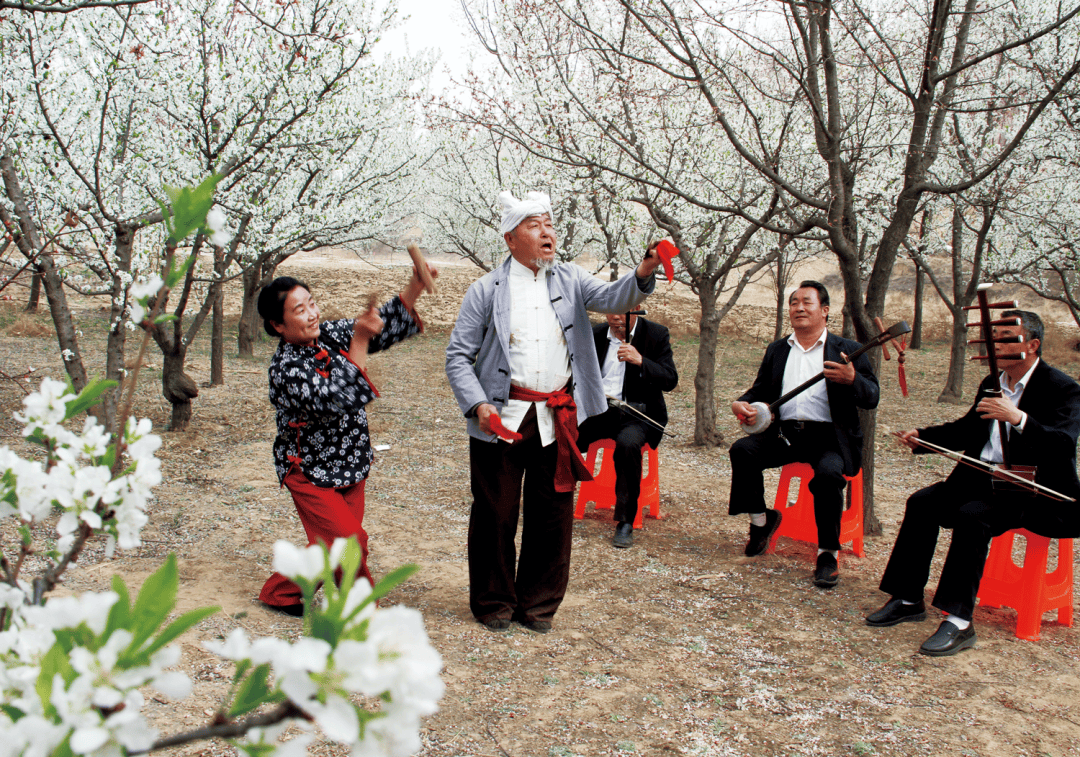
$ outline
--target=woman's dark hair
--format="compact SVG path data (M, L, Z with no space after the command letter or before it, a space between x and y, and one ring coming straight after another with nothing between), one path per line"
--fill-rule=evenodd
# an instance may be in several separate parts
M284 320L284 303L290 291L299 286L310 292L310 287L305 283L289 276L283 276L275 279L260 291L257 303L257 311L262 318L265 331L271 336L280 338L280 335L271 323L283 324Z

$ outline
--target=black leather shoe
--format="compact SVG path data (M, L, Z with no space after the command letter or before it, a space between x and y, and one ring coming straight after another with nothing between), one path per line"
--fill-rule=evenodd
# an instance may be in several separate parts
M495 617L480 621L482 624L490 630L499 632L508 630L512 622L507 618Z
M759 556L766 552L770 540L780 524L782 516L779 511L772 509L766 509L766 524L760 527L751 524L749 530L749 537L743 553L749 557Z
M551 621L541 620L534 620L522 619L520 622L522 626L534 632L542 634L548 633L552 629L552 625Z
M961 630L949 620L942 622L937 631L920 646L919 653L930 656L950 656L975 645L977 639L973 623L965 629Z
M813 580L814 585L820 588L830 589L836 586L839 582L838 564L836 558L829 552L823 552L818 556L814 573Z
M926 619L925 603L921 600L913 604L906 604L899 598L893 597L883 607L866 617L865 621L867 625L875 627L886 627L896 625L903 622L918 622Z
M616 526L613 538L613 546L617 548L630 548L633 543L633 523L621 522Z

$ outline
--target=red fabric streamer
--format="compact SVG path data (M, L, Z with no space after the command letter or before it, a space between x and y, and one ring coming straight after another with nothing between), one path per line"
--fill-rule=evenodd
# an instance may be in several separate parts
M496 435L505 440L512 443L520 440L523 438L521 434L511 431L504 426L498 413L492 413L489 417L489 423L492 430Z
M558 447L558 455L554 489L563 493L573 491L576 481L593 481L592 473L586 468L576 445L578 435L576 405L571 395L564 390L547 393L540 392L517 386L511 386L509 398L531 402L543 402L554 411L555 434Z
M674 270L672 263L672 259L678 256L679 250L669 241L665 239L659 242L656 249L659 256L669 283L673 281Z

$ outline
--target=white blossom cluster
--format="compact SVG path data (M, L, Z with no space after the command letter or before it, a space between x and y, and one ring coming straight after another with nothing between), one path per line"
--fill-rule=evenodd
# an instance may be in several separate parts
M337 642L305 637L294 643L276 637L250 640L243 629L235 629L223 643L205 643L206 648L230 660L270 665L280 690L301 710L312 718L327 739L351 745L354 757L382 756L405 757L420 749L419 727L421 717L434 713L445 688L439 676L442 666L441 657L429 643L420 612L401 606L375 610L370 584L360 579L339 596L324 600L318 612L344 619ZM318 544L302 550L282 540L275 544L274 569L305 587L313 587L340 567L348 541L338 538L329 553ZM373 714L351 701L355 694L380 700L382 709ZM254 734L255 743L266 743L267 733Z
M318 637L303 637L294 643L278 638L250 638L238 628L221 644L208 643L207 648L237 663L238 686L222 712L235 722L269 704L288 703L273 724L248 730L236 746L254 757L301 757L314 736L308 722L313 721L327 739L352 746L353 755L409 755L420 749L420 719L435 712L443 690L440 656L430 644L419 612L400 606L376 610L375 601L415 568L405 568L376 588L354 578L361 554L355 538L337 541L329 551L320 545L301 550L281 541L275 547L275 569L300 584L308 607L307 630L319 626ZM175 559L172 555L145 583L132 607L122 581L109 592L50 598L41 603L33 583L7 572L0 584L0 732L0 757L71 754L110 757L151 749L159 735L142 714L146 686L174 700L188 697L192 686L187 674L170 669L179 662L179 649L167 643L218 609L205 607L171 619L179 580ZM25 426L23 434L46 449L46 463L24 459L7 447L0 447L0 517L17 517L29 524L61 511L56 527L60 552L70 550L81 525L108 535L108 550L137 546L151 489L162 480L156 452L160 445L147 420L130 420L125 429L122 465L109 465L118 448L92 417L78 434L63 425L93 400L71 394L62 383L45 378L39 390L25 397L23 412L15 415ZM306 732L288 741L278 742L291 725ZM320 583L326 586L321 605L312 601ZM347 576L335 587L333 574L340 569ZM373 709L355 703L357 697L367 697Z
M147 519L145 508L153 487L161 482L160 463L154 456L162 441L151 432L150 419L129 419L125 431L126 453L129 459L122 474L114 477L106 458L111 437L92 415L87 418L80 433L73 432L64 426L68 403L75 399L64 383L45 377L38 391L24 398L24 412L14 415L24 425L23 436L39 436L50 441L48 465L22 458L6 446L0 447L0 518L16 515L25 523L38 522L49 516L54 505L63 511L56 525L59 551L64 552L72 545L81 523L108 535L106 551L110 556L117 545L126 549L141 545L139 534Z

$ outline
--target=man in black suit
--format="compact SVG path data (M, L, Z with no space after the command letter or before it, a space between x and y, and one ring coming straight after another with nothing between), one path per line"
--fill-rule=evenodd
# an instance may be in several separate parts
M750 402L770 403L822 371L826 378L778 408L779 418L761 433L741 438L730 447L732 474L729 515L750 513L749 537L744 552L748 556L763 555L780 522L781 514L765 505L763 471L797 461L812 464L815 473L809 487L813 495L819 550L813 581L820 588L833 588L839 581L837 556L846 475L853 476L860 469L863 440L857 408L872 409L879 403L879 383L865 354L848 364L846 357L861 345L828 332L826 326L830 300L826 288L817 281L803 281L789 297L789 317L794 330L791 336L769 344L752 388L730 406L736 417L752 425L758 417Z
M879 627L926 619L923 595L940 528L952 528L952 538L932 605L949 615L918 651L931 656L951 655L976 644L972 615L991 538L1014 528L1025 528L1040 535L1059 538L1080 536L1080 504L1059 501L1046 496L995 488L988 473L960 464L944 480L911 495L880 589L892 597L882 608L867 617L867 624ZM1010 463L1018 465L1037 465L1036 482L1080 501L1080 484L1076 468L1077 439L1080 434L1080 385L1040 359L1044 325L1034 312L1015 310L1003 312L1002 317L1019 317L1020 325L995 327L996 336L1024 336L1023 344L1002 344L1001 354L1024 352L1024 359L1004 361L1001 376L988 376L980 385L973 407L960 419L938 426L902 432L900 440L917 454L930 451L917 445L919 439L989 462L1002 462L999 421L1005 421ZM992 389L1001 389L1001 397L988 396Z
M608 314L606 324L594 326L594 337L606 395L623 401L663 426L667 424L668 416L663 393L673 391L679 381L667 328L634 315ZM631 413L612 407L604 413L587 419L579 428L578 446L584 453L592 442L601 439L614 439L613 462L616 474L616 502L612 517L616 522L613 544L618 548L630 548L633 538L633 524L637 515L642 465L642 448L647 442L655 451L662 438L662 431Z

